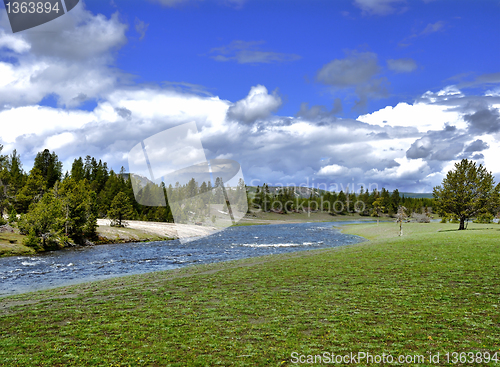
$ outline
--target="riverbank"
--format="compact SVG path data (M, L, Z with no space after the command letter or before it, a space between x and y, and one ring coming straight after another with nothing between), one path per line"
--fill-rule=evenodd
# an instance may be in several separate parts
M171 240L177 238L176 225L172 223L149 222L141 221L126 221L126 227L111 227L109 219L97 219L98 224L97 233L98 238L95 242L96 245L122 243L160 241ZM37 253L33 249L23 245L23 240L25 236L19 234L16 229L15 233L0 233L0 257L8 256L31 255ZM210 233L215 228L190 225L182 225L184 233L194 236L201 236Z
M151 229L143 228L142 223L148 222L130 221L138 223L131 223L126 227L113 227L109 226L109 220L105 220L99 219L97 231L98 238L95 242L96 245L118 243L141 242L172 240L176 237L170 228L164 231L161 230L161 223L153 224L150 225ZM23 244L24 235L19 234L17 229L14 227L14 233L8 232L0 232L0 257L13 256L23 256L36 254L35 250Z
M377 355L435 355L439 352L441 366L446 352L472 352L492 355L500 349L499 283L500 253L498 246L499 225L471 225L467 231L456 231L457 224L405 224L405 236L398 237L398 226L393 223L346 225L344 233L368 235L371 241L344 247L261 257L112 279L4 298L0 298L0 363L13 366L50 365L205 365L292 366L292 354L305 355L329 352L342 355L361 352Z
M6 256L27 255L36 254L35 250L23 245L23 240L25 236L21 235L14 229L14 232L7 230L4 231L0 230L0 257Z

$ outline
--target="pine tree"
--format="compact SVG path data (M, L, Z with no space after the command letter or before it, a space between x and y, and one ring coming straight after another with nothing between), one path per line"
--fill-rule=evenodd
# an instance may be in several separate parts
M495 215L499 205L498 200L500 189L500 185L494 186L494 178L492 174L485 169L481 164L478 167L475 162L464 159L460 163L456 163L454 169L448 172L441 186L435 187L433 192L438 212L447 215L452 215L458 218L460 222L459 230L465 230L465 221L482 214L490 213Z
M5 168L6 162L7 164L7 159L8 159L6 155L2 155L0 154L0 168ZM3 145L1 143L0 146L0 153L3 149Z
M38 202L42 198L44 194L47 190L47 184L44 178L39 170L34 167L30 172L25 184L19 192L16 197L16 210L22 213L26 213L31 203Z
M85 178L85 173L83 161L81 157L79 158L74 160L71 170L71 176L74 180L78 182Z
M63 247L63 245L59 244L56 239L63 229L61 220L60 219L64 217L61 199L55 196L53 191L46 192L38 203L31 203L28 213L21 216L18 226L22 234L30 235L26 240L26 244L36 248L39 243L42 249L58 247Z
M208 187L206 182L204 180L200 186L200 193L206 193L208 191Z
M392 192L391 197L391 203L394 209L395 208L399 208L401 200L398 189L396 189ZM406 211L406 208L405 209ZM398 210L399 212L399 209Z
M9 224L11 224L18 221L17 214L17 213L14 207L13 206L9 214L8 220Z
M87 155L85 159L84 170L84 174L85 178L89 181L91 180L92 172L92 164L91 166L92 157L89 155Z
M336 205L335 209L336 213L345 213L347 209L346 207L347 203L347 198L344 192L341 190L337 198Z
M0 154L0 223L4 225L3 214L4 208L7 207L9 202L8 197L8 184L10 176L9 174L8 167L9 165L8 156ZM0 143L0 152L2 151L3 147Z
M57 194L60 198L62 205L64 218L62 220L64 224L64 232L66 236L70 238L76 243L83 244L85 240L95 238L97 225L97 211L96 194L91 190L90 185L86 179L79 181L69 178L58 187Z
M126 192L125 182L122 177L115 174L113 170L109 171L109 176L103 188L100 192L98 196L99 204L99 214L102 218L106 215L110 208L111 204L113 200L119 192Z
M101 160L99 160L96 173L94 177L94 181L91 183L92 187L93 190L98 194L101 192L105 185L109 176L109 174L106 161L103 164ZM130 179L130 174L129 177Z
M126 194L122 192L119 192L112 201L110 209L108 212L108 216L111 220L111 226L125 227L126 223L124 220L129 219L133 216L133 208L129 201L129 200Z
M194 178L193 178L187 183L187 187L186 198L191 198L197 195L199 190L198 189L198 185ZM221 181L222 183L222 180Z
M377 218L377 226L379 223L379 219L380 215L385 209L385 207L383 205L383 199L382 197L378 197L373 203L374 213L373 213Z
M384 188L383 187L380 196L382 200L382 205L384 208L384 213L387 213L391 208L392 210L391 200L389 192Z
M26 180L26 176L23 171L20 156L17 152L17 150L14 150L9 158L9 185L10 191L9 193L11 197L14 197L24 185Z
M39 152L35 158L33 169L38 170L44 179L47 187L49 189L53 187L57 181L60 181L62 177L62 162L59 161L58 157L55 152L50 153L49 149L45 149L43 152Z

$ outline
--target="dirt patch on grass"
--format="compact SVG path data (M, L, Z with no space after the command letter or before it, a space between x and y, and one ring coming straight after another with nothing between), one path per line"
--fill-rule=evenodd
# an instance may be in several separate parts
M263 324L267 322L267 319L264 317L261 317L257 318L249 318L248 321L250 324L255 325L259 325Z

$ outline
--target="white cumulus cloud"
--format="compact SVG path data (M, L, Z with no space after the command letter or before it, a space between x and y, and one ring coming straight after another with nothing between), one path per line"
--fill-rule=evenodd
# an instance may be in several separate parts
M328 176L343 175L348 174L349 170L347 167L342 166L335 164L331 164L333 165L328 165L323 167L318 171L318 175L323 176Z
M113 52L127 42L125 34L128 26L121 22L117 13L108 18L100 14L95 15L85 9L83 2L66 15L30 30L15 34L7 34L10 26L5 12L0 12L0 56L7 55L12 61L0 61L0 107L9 106L35 105L48 95L55 95L61 105L73 107L88 99L96 98L113 89L122 73L109 66L114 59Z
M240 121L248 123L252 123L259 119L263 119L269 116L273 112L277 111L282 104L281 98L275 90L272 94L269 94L266 87L261 85L252 87L248 95L243 99L238 101L229 108L227 115L229 119Z
M374 125L383 126L394 126L415 127L421 132L426 132L429 130L439 130L444 128L446 124L450 124L460 127L465 127L465 123L460 113L445 106L422 103L417 102L412 104L403 102L397 104L395 107L389 106L375 112L359 116L358 120Z

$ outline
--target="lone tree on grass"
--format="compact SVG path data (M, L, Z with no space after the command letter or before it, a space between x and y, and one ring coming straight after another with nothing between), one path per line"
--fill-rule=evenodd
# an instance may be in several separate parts
M119 192L112 201L110 209L108 212L108 216L111 220L111 226L123 227L127 224L123 221L126 219L130 219L133 214L133 208L129 201L128 197L124 192Z
M397 221L400 225L400 232L399 236L403 236L403 223L407 218L407 213L406 215L407 208L403 206L400 206L398 209L397 216L396 214Z
M465 230L465 221L484 213L496 214L495 211L498 210L499 200L500 185L494 186L494 177L480 164L478 167L475 162L464 159L460 163L456 163L454 169L448 172L441 186L434 187L433 193L438 212L445 215L457 217L460 221L459 230Z
M377 218L377 226L379 223L379 219L380 215L385 209L385 207L383 205L383 198L379 197L373 202L374 214Z

